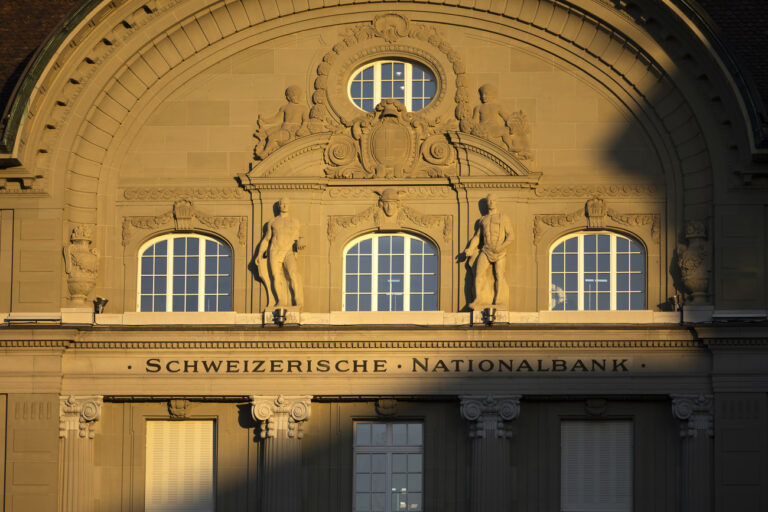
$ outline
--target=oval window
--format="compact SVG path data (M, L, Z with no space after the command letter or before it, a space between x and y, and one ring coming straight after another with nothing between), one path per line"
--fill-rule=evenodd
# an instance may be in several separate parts
M427 106L434 97L436 93L437 86L434 74L426 66L406 61L382 60L367 64L356 71L350 80L348 90L350 98L357 107L368 112L372 112L377 104L383 99L395 99L402 102L406 107L408 111L417 111Z

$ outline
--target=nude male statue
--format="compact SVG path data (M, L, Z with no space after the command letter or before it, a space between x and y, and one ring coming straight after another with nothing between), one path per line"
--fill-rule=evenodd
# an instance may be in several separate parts
M293 140L298 136L310 134L307 125L309 121L309 109L304 105L299 103L303 92L301 88L294 85L287 88L284 93L288 103L280 107L276 115L264 120L260 115L257 120L257 131L253 134L259 140L254 151L255 157L262 159L279 147ZM267 125L276 125L271 127Z
M279 202L279 215L267 223L266 232L256 248L256 263L260 277L269 292L271 287L275 306L285 307L294 306L301 306L303 302L303 291L301 277L297 268L295 253L305 248L305 243L299 235L300 227L299 221L288 213L289 203L287 198L281 198Z
M475 297L470 306L473 310L479 310L492 305L507 305L509 290L505 279L506 251L513 241L514 236L510 220L507 216L497 210L497 199L494 194L490 194L485 198L488 211L477 223L475 232L466 249L462 254L469 259L469 264L474 270Z
M481 104L475 107L473 113L473 125L472 134L491 139L496 139L501 138L506 147L511 150L513 143L509 126L510 120L510 114L506 112L496 100L498 97L498 89L492 84L485 84L479 88Z

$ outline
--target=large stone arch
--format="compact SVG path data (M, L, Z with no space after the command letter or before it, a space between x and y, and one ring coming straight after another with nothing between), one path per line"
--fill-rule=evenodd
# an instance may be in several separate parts
M133 126L148 114L151 105L175 84L218 59L257 42L324 24L356 23L393 10L391 4L354 2L343 7L261 0L214 1L208 0L127 0L123 2L91 2L78 11L79 21L70 21L71 30L47 60L36 64L41 70L32 90L16 99L15 114L25 105L24 115L9 126L14 157L21 163L31 183L39 177L38 186L63 203L66 221L72 224L98 224L99 190L104 190L111 164ZM562 59L605 89L626 111L640 120L657 151L665 172L669 212L668 223L671 246L686 220L711 218L715 186L728 177L733 160L746 161L758 150L749 105L717 55L706 47L707 40L690 16L671 1L659 6L651 2L612 6L582 0L568 4L546 0L483 1L474 6L432 5L442 2L398 3L397 12L436 23L461 24L515 40ZM739 144L740 139L749 141L749 148Z

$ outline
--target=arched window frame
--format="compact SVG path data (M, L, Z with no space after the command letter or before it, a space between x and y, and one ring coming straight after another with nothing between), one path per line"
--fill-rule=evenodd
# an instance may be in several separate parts
M438 90L438 84L435 72L423 64L403 59L390 58L371 61L357 68L351 75L347 83L346 91L350 100L358 109L371 113L375 107L383 98L383 84L388 81L393 81L392 87L397 80L394 75L389 79L383 76L383 66L390 64L403 64L403 75L402 79L404 90L402 100L408 111L420 110L427 107L436 97ZM370 97L364 93L366 83L372 83L372 93ZM354 95L352 89L354 84L359 84L360 90L359 98ZM414 91L416 83L421 83L421 95L415 96ZM424 74L423 78L414 78L414 69L418 69ZM371 70L370 77L366 77L362 74L369 69ZM419 99L424 102L415 109L414 105L419 103ZM426 90L431 87L431 95L427 95ZM397 98L394 94L387 98ZM393 68L392 73L396 73Z
M141 313L152 312L219 312L234 311L234 265L235 251L233 247L223 239L211 235L193 232L175 232L155 236L142 243L137 250L136 285L136 311ZM173 240L182 238L194 238L200 241L197 257L197 309L190 309L174 310L173 306L174 284L174 277L178 277L173 271L174 259L174 245ZM145 275L143 270L142 259L148 249L164 241L168 241L166 256L165 303L165 309L160 311L153 309L149 311L142 311L142 291L142 279ZM211 277L206 272L206 260L207 252L206 241L211 241L228 250L230 259L229 270L229 293L217 293L213 295L227 295L230 308L226 309L219 309L218 303L216 309L206 309L205 304L206 295L212 295L206 293L206 277ZM159 277L160 273L151 275ZM192 296L190 292L184 296ZM191 274L184 275L192 278Z
M440 247L430 239L406 232L382 232L380 233L370 233L356 237L347 243L342 249L341 298L341 307L343 311L378 311L378 255L377 248L378 240L384 237L401 236L408 240L404 245L403 292L403 310L381 310L385 311L436 311L440 309L441 268ZM371 257L372 262L371 271L371 309L361 310L348 310L347 297L347 257L350 250L366 240L372 240ZM411 256L415 254L410 250L411 240L417 240L432 247L435 252L435 284L433 292L435 296L434 309L413 309L410 302L412 293L411 288L411 278L414 274L411 269Z
M649 299L649 275L650 271L648 247L643 243L641 239L628 234L605 230L588 230L571 232L558 237L549 246L547 252L547 294L549 307L547 309L554 311L634 311L646 309ZM594 308L585 308L585 296L587 292L584 288L585 279L584 274L590 272L584 269L584 258L586 251L584 245L584 237L590 235L609 235L609 249L601 253L599 247L595 253L598 261L597 254L608 254L609 267L607 272L600 272L595 270L594 274L609 274L608 290L609 298L609 308L598 309L599 304ZM576 272L564 272L562 273L576 273L578 307L574 310L554 309L552 304L553 284L553 274L557 273L553 267L553 255L556 248L569 240L577 240L575 251L570 254L576 254L577 266ZM632 279L628 277L630 293L642 293L642 305L638 307L632 307L631 297L628 301L628 308L618 309L617 294L622 292L617 285L617 275L627 273L631 276L634 272L630 263L628 273L618 269L617 260L618 251L617 246L619 239L625 239L638 245L643 259L642 280L642 291L634 290L631 285Z

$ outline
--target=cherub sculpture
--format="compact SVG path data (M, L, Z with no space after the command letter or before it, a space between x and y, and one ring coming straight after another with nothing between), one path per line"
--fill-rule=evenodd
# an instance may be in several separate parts
M263 119L260 114L257 120L257 128L253 136L258 140L253 154L256 159L263 159L280 147L300 136L308 135L309 110L307 106L299 102L303 96L303 92L300 86L288 86L284 93L288 102L279 108L277 114L271 118Z

